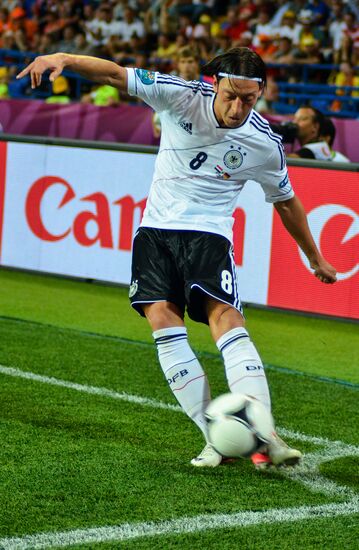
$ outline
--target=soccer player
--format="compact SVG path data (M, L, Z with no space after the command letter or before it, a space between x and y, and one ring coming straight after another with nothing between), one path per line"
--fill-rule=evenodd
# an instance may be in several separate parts
M190 462L197 467L216 467L223 459L208 442L204 412L210 400L210 389L206 375L188 343L184 317L185 307L190 318L209 325L211 334L223 358L230 391L251 395L270 409L270 394L262 362L245 328L234 264L232 240L232 215L238 196L247 180L256 180L262 187L267 201L273 203L285 226L306 255L317 278L324 283L335 283L336 270L322 257L311 235L304 210L290 183L280 137L273 133L265 120L253 109L266 84L266 67L261 58L248 48L233 48L210 61L202 71L214 78L214 85L197 82L187 82L178 77L133 68L125 69L108 60L60 53L36 58L17 78L30 74L32 87L39 86L44 72L50 70L50 80L54 80L66 68L98 82L111 85L139 97L161 114L162 130L161 142L147 204L141 224L133 242L132 279L129 293L132 305L150 324L158 351L159 362L170 387L183 409L201 430L206 441L205 449ZM274 465L294 465L301 459L301 452L288 446L274 433L266 451L253 456L252 460L258 468Z

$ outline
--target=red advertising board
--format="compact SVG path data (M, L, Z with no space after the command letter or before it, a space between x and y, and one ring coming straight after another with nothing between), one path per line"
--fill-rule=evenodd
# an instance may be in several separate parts
M338 281L333 285L325 285L315 278L305 261L299 248L283 227L278 214L274 214L267 304L271 306L355 318L359 318L359 173L303 167L290 167L290 176L294 188L304 205L312 232L318 246L325 258L335 266L338 272Z

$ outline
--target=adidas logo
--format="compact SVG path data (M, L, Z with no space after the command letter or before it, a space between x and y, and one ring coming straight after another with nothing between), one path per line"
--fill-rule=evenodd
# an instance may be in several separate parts
M192 123L188 122L182 122L178 124L180 125L179 126L183 128L185 131L191 135L192 135Z

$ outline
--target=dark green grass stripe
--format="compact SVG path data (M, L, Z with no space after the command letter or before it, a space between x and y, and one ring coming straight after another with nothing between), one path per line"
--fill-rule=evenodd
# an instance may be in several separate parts
M153 348L154 344L138 340L122 337L97 333L73 328L58 327L58 326L46 323L8 316L0 316L0 320L9 321L54 329L56 329L62 332L72 332L78 335L81 335L93 338L103 339L138 346L149 348ZM340 379L317 375L310 374L297 370L265 363L267 369L286 374L297 376L325 383L339 385L352 389L357 390L359 389L359 384ZM198 357L206 357L220 361L221 359L217 354L209 352L194 350Z

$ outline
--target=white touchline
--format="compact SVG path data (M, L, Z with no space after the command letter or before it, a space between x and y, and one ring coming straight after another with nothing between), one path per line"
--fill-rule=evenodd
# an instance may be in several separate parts
M154 522L135 523L84 529L80 529L55 533L41 533L22 537L6 538L0 539L0 549L5 550L34 550L55 547L63 547L84 544L93 544L105 542L118 542L143 537L194 533L206 530L232 528L237 527L256 526L266 524L301 521L313 519L332 518L359 513L359 503L357 499L352 501L338 504L328 504L313 506L303 506L295 508L273 509L260 512L246 511L230 514L211 514Z
M124 401L157 408L169 410L179 411L183 410L177 405L169 404L156 400L129 394L125 392L117 392L106 388L84 385L51 377L36 374L28 371L24 371L19 369L0 365L0 374L4 374L9 376L22 378L47 384L66 388L89 394L108 397Z
M281 474L302 484L312 491L323 493L331 497L344 499L348 502L357 503L357 494L349 487L340 485L322 476L319 471L320 465L325 462L346 456L359 456L359 447L338 441L332 441L328 439L304 434L279 427L278 432L285 437L299 441L310 443L322 448L319 452L307 453L300 465L293 469L275 470ZM70 389L89 394L107 397L141 405L178 412L182 412L181 407L153 399L107 389L95 386L89 386L34 373L0 365L0 374L16 377ZM342 509L339 504L334 506L339 506L338 510ZM258 512L258 514L264 514L267 512ZM315 506L307 509L314 510ZM281 511L276 510L276 514Z

